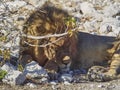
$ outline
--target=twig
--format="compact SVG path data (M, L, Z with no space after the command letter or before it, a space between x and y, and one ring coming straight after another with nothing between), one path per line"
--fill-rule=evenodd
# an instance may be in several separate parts
M42 36L35 36L24 34L22 34L22 36L28 38L38 40L38 39L42 39L54 37L59 37L67 35L69 32L64 32L66 33L59 34L55 34ZM73 29L71 30L74 31L77 29L75 28Z
M24 41L24 43L25 43L29 45L29 46L38 47L45 47L54 43L55 43L63 38L64 37L61 37L56 40L50 43L49 43L42 45L35 45L28 43L30 42Z

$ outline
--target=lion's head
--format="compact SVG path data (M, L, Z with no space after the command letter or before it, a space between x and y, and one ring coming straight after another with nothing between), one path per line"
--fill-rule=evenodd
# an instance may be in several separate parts
M22 55L29 55L42 66L44 66L49 60L53 60L57 63L60 68L62 68L66 67L69 62L70 64L70 57L71 53L68 51L71 51L75 49L69 46L75 46L74 44L75 40L71 41L72 40L70 36L65 33L69 30L73 28L68 26L67 27L65 19L69 17L71 17L67 12L56 7L52 4L45 3L43 6L32 13L25 23L23 29L23 35L21 38L20 45L25 49L21 50L23 49L20 50ZM60 34L59 35L59 36L56 35ZM61 35L64 34L66 35ZM40 39L39 37L40 35ZM45 37L47 38L44 38ZM71 48L73 49L70 49Z

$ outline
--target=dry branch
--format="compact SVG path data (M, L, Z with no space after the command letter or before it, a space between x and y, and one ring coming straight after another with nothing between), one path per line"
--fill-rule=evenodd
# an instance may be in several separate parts
M54 34L50 35L52 34L43 36L38 36L28 35L23 33L22 36L28 38L38 40L38 39L42 39L54 37L61 37L66 35L70 33L68 32L63 32L65 33L58 34ZM72 32L77 30L77 28L75 28L71 30Z
M50 43L45 44L41 45L36 45L28 43L30 42L24 41L24 43L25 43L29 45L29 46L36 47L45 47L49 45L53 44L62 39L64 37L61 37L57 39L58 40L53 41Z

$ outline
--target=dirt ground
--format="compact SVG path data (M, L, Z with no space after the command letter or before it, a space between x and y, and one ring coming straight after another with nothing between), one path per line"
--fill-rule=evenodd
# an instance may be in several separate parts
M25 85L26 86L20 86L16 85L18 86L14 86L6 85L1 83L0 86L0 90L120 90L120 79L116 80L115 80L108 82L91 82L77 83L72 83L68 85L66 85L62 83L56 85L48 84L41 85L37 85L37 87L32 88Z

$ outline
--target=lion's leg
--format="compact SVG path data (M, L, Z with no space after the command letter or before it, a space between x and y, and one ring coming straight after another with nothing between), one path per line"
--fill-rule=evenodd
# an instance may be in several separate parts
M116 79L119 77L120 77L119 73L120 75L120 55L118 54L114 54L112 59L111 62L109 69L105 68L101 66L95 66L91 67L88 71L88 79L92 81L108 81Z
M118 72L120 67L120 49L119 48L120 44L120 40L118 40L112 43L113 45L113 47L112 48L107 50L107 51L111 56L112 60L111 61L110 67L108 71L109 72L104 73L108 76L112 76L110 77L115 76L119 73Z
M21 66L25 67L25 65L33 60L31 56L29 55L20 55L19 59L18 64L23 65Z
M57 79L57 75L58 77L57 73L59 69L58 64L54 61L56 60L49 60L45 65L44 67L47 71L49 75L50 79L50 80L54 80Z
M53 60L49 60L45 65L44 68L47 70L55 72L59 72L58 71L59 68L57 63Z
M105 73L111 76L114 76L120 73L120 55L118 54L114 54L113 59L112 57L112 61L110 65L110 70L109 68L108 72Z
M113 44L114 46L110 49L108 50L110 55L111 54L112 54L112 58L109 70L107 70L109 71L104 74L109 77L111 78L109 79L114 79L115 78L118 73L119 75L120 69L120 50L119 49L120 41L117 41L113 42Z

